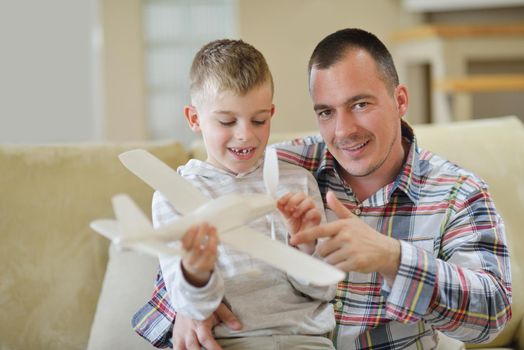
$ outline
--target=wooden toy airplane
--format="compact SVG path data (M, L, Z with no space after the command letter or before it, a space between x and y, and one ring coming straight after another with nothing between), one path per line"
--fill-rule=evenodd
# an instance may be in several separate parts
M336 283L345 278L344 272L324 262L283 243L272 239L246 226L253 220L270 213L276 209L276 190L278 183L278 161L275 148L267 148L263 172L267 194L256 193L252 194L231 194L212 199L207 198L174 170L145 150L133 150L121 154L119 158L126 167L149 185L163 194L182 216L174 222L155 229L147 218L128 195L118 195L113 197L113 207L117 220L104 219L92 221L91 228L113 241L117 246L145 252L156 256L160 254L183 255L183 251L172 245L167 244L181 239L189 227L204 221L215 227L221 242L248 254L290 274L301 281L317 285L327 285Z

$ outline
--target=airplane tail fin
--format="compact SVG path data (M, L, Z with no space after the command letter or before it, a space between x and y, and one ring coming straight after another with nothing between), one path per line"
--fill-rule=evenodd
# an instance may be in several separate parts
M120 194L113 197L112 201L115 214L119 226L119 230L122 237L139 235L144 232L152 230L152 225L145 215L135 202L126 194Z
M108 219L99 219L91 222L90 226L93 230L102 235L110 240L113 240L117 238L119 234L118 224L116 220Z
M112 197L113 209L117 220L109 219L101 219L95 220L90 223L90 227L95 231L109 239L120 249L129 249L157 256L162 254L167 255L177 255L181 256L185 253L179 247L167 245L161 241L153 234L154 230L150 222L138 206L128 195L122 194Z

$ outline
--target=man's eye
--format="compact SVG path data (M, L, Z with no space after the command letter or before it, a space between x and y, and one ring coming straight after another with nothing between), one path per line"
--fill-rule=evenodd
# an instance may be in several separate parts
M235 121L219 121L220 124L224 126L233 126L235 123Z
M319 119L327 119L332 115L332 111L330 110L322 110L317 112L317 115Z
M361 110L365 109L369 104L367 103L369 102L360 102L356 103L353 107L354 109L358 111Z

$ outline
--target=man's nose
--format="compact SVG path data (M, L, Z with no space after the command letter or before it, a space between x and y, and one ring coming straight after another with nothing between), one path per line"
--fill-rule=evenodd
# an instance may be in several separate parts
M335 134L336 137L345 137L354 133L357 131L357 125L354 116L350 112L344 111L336 114L338 115L336 117Z

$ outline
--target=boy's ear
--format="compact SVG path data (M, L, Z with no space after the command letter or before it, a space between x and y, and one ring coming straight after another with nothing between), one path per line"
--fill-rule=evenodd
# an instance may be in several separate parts
M275 112L275 106L276 105L272 104L271 109L271 116L272 118Z
M189 105L184 107L184 115L190 127L193 132L199 132L201 131L199 123L199 120L198 113L195 107L191 105Z

